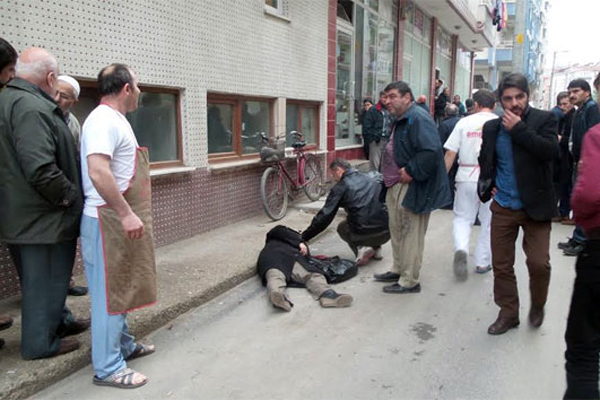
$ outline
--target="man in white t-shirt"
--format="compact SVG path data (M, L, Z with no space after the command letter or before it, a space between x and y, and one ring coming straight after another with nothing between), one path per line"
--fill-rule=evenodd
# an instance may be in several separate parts
M482 89L473 95L474 107L473 113L458 122L444 145L446 168L449 172L458 154L459 167L455 178L456 190L453 210L455 215L453 225L454 247L455 251L453 264L454 272L458 279L463 280L467 279L467 259L469 252L469 241L472 227L478 214L481 224L481 228L475 253L476 273L485 273L491 270L490 222L491 218L490 206L491 200L482 204L477 193L477 184L479 176L478 158L482 141L482 130L484 123L492 119L499 118L492 111L495 105L495 95L490 91Z
M136 110L140 94L136 75L124 64L112 64L102 70L98 77L98 87L101 97L101 103L88 117L84 123L81 140L82 179L85 198L81 230L82 253L92 302L92 359L95 372L93 384L126 388L139 387L147 382L147 376L126 367L126 360L154 353L154 347L136 343L128 331L126 313L111 311L109 301L111 297L106 259L110 256L105 249L107 245L104 221L99 221L99 207L104 205L118 215L122 229L122 242L134 246L146 234L144 224L138 215L133 211L124 195L136 173L136 154L138 143L125 114ZM122 284L136 285L134 275L130 281Z

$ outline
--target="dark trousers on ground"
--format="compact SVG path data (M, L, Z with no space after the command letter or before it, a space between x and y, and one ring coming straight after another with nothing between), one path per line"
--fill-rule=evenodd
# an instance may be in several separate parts
M576 275L565 337L567 350L565 354L566 362L567 388L564 399L600 399L599 384L600 325L600 239L589 239L586 243L584 249L578 257L576 267Z
M355 255L357 255L359 246L367 246L376 248L381 246L390 240L390 234L388 229L382 232L370 234L359 234L351 231L348 222L345 220L338 225L337 230L339 235L350 247Z
M64 318L66 297L76 252L76 240L67 242L52 244L9 245L12 257L20 276L22 296L22 327L21 354L24 359L31 359L49 357L58 351L60 344L60 339L57 334L59 326Z
M494 275L494 296L495 302L500 308L500 317L513 318L519 316L519 300L516 279L514 272L515 250L516 241L521 227L524 233L522 246L526 257L526 262L529 273L530 281L531 307L542 308L546 303L550 278L549 245L551 226L551 221L545 222L534 221L522 210L511 210L502 207L494 200L491 206L492 215L491 230L491 240L492 260Z

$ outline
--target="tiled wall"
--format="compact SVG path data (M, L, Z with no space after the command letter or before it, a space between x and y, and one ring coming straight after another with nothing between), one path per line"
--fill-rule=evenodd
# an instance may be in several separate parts
M315 0L282 0L284 19L265 13L265 0L208 0L196 1L172 0L167 2L134 0L126 1L90 0L1 0L0 5L0 36L12 43L18 51L31 46L45 47L57 57L62 73L85 79L95 79L99 70L113 61L128 63L137 74L141 84L179 89L181 94L181 119L184 165L197 168L189 173L153 177L154 218L157 244L162 245L261 213L259 189L260 176L265 167L258 166L217 171L211 168L207 153L206 94L213 92L313 101L321 104L320 148L327 149L326 123L328 28L329 3ZM0 299L18 293L17 279L6 247L0 244Z
M153 217L156 246L162 246L259 214L263 213L260 195L260 179L266 167L259 164L234 170L220 171L201 169L188 173L156 177L152 179ZM0 243L0 300L19 293L18 278L6 246ZM294 179L295 175L295 160L287 163L287 170ZM75 274L81 273L81 257L78 251ZM324 170L324 157L320 156L322 166Z

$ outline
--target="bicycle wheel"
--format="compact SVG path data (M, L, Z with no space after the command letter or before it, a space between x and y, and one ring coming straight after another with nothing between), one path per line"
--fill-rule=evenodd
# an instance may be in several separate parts
M303 189L309 199L315 201L319 199L322 193L323 185L323 176L320 163L317 157L312 154L307 154L303 169L304 181Z
M260 188L261 192L261 198L264 210L269 217L274 220L279 220L286 214L288 201L288 193L287 184L284 177L276 167L269 167L264 172L261 179L261 184Z

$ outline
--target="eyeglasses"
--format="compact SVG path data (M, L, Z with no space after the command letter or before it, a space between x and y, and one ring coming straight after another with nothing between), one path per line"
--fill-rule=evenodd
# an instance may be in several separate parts
M61 100L70 101L75 100L74 96L72 96L66 93L59 91L57 91L57 93L59 96Z

